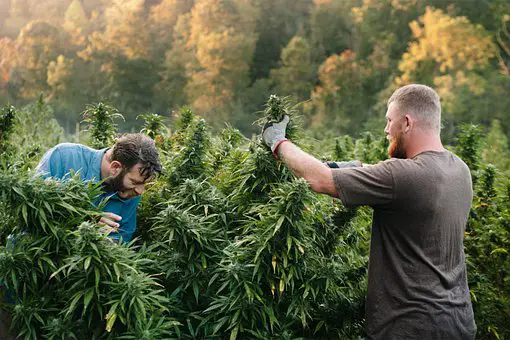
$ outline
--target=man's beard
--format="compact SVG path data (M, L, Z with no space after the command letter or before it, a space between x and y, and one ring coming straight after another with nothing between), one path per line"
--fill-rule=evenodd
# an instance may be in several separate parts
M388 153L390 158L394 158L405 159L407 158L407 154L405 149L403 136L403 132L399 132L395 137L391 138L389 147L388 148Z
M103 188L106 192L111 193L113 193L122 192L126 190L123 183L126 172L124 168L117 176L108 178L103 181Z

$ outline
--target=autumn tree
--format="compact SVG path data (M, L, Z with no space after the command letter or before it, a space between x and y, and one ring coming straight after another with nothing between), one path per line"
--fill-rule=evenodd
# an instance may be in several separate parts
M371 69L370 79L367 83L367 90L371 97L386 87L388 79L392 77L405 50L413 35L408 24L424 13L426 0L363 0L360 4L351 8L351 18L353 22L353 28L352 49L357 53L360 60L368 59ZM438 1L437 5L442 5Z
M89 37L89 42L86 49L79 54L82 59L96 65L94 76L100 88L99 94L110 101L124 113L127 119L133 118L142 111L150 109L152 100L152 88L157 80L157 72L153 72L155 67L152 61L152 49L150 31L146 29L146 14L143 0L113 0L104 12L105 28L101 31L93 32Z
M48 66L51 61L55 60L62 48L61 33L58 28L48 23L40 21L36 21L30 23L22 29L16 41L16 67L13 73L12 80L13 86L17 87L17 97L21 99L28 99L35 98L42 92L48 92L47 76Z
M4 21L2 29L3 33L12 38L15 38L23 27L26 26L29 20L28 18L30 13L27 0L10 0L10 7L8 10L9 15Z
M161 56L163 58L166 51L171 47L174 34L174 30L180 16L190 11L194 4L194 0L163 0L159 3L151 8L149 18L152 32L153 32L154 41L157 57Z
M64 23L66 11L70 5L74 0L27 0L30 12L30 20L43 20L51 23L55 25L60 27Z
M291 96L294 101L303 101L309 98L315 76L314 72L315 68L312 62L311 49L310 45L306 39L302 37L296 36L290 40L289 44L282 50L281 56L280 67L271 71L270 78L276 83L276 91L283 96Z
M16 51L14 42L9 38L2 38L0 41L0 94L4 96L8 84L11 77L11 71L15 65L16 59Z
M48 100L59 100L63 101L68 98L73 94L68 93L69 85L72 81L74 60L66 57L62 55L59 55L56 60L52 61L48 64L47 73L47 83L50 89L50 92L48 96Z
M67 31L71 31L80 30L85 26L88 21L88 19L82 4L80 0L73 0L73 1L66 10L64 20L63 26Z
M185 90L190 102L197 111L205 115L214 114L218 121L226 120L229 115L228 108L235 101L238 90L246 87L249 81L250 62L253 55L255 44L254 26L253 17L247 18L242 16L241 7L250 5L241 1L227 0L198 0L192 10L190 36L187 44L193 53L193 59L186 64L186 69L188 81Z
M342 53L330 56L319 68L318 74L319 84L312 92L312 101L306 106L311 115L311 125L316 128L322 128L334 130L338 132L354 132L359 124L366 116L371 104L364 92L364 84L368 75L368 69L364 62L357 60L356 55L353 51L348 50Z
M175 108L187 104L187 99L185 89L187 81L186 70L186 66L193 58L193 53L187 46L191 31L190 18L191 20L191 13L187 13L180 16L178 19L173 32L172 47L166 53L162 68L159 74L161 80L154 86L155 96L155 108L158 110L165 110L169 108Z

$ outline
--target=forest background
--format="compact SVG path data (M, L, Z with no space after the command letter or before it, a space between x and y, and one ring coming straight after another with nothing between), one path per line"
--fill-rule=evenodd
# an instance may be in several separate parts
M86 104L104 100L120 110L126 119L120 129L124 131L136 131L143 123L135 118L141 113L151 112L170 117L175 109L187 104L217 129L229 123L247 135L258 132L252 124L270 94L290 96L305 119L305 126L318 138L348 134L355 137L366 131L382 136L386 101L393 90L402 85L415 82L428 84L439 92L443 106L443 138L449 143L461 122L475 123L493 131L501 143L495 161L508 149L510 91L510 3L505 0L456 0L452 1L396 0L85 0L0 0L0 101L20 107L40 97L53 108L53 114L68 135L75 132Z

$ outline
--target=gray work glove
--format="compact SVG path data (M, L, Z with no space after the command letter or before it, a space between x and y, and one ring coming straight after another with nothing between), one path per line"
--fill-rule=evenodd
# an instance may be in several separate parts
M283 119L279 122L267 122L264 126L262 132L262 136L264 141L266 145L270 147L274 155L275 151L281 142L287 140L285 136L287 124L288 124L290 119L288 115L285 115Z

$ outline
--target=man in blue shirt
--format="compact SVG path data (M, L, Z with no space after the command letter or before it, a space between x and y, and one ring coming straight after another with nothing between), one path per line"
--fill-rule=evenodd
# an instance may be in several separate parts
M64 180L70 178L72 173L78 173L82 180L97 182L102 181L105 193L94 203L98 204L103 198L108 198L107 202L103 209L105 213L99 222L115 230L108 236L122 242L129 242L136 230L136 208L145 189L145 184L161 171L161 164L158 153L153 140L145 135L141 134L126 134L119 138L114 147L96 150L80 144L68 143L59 144L48 151L37 166L36 171L46 178L53 178L59 180Z

